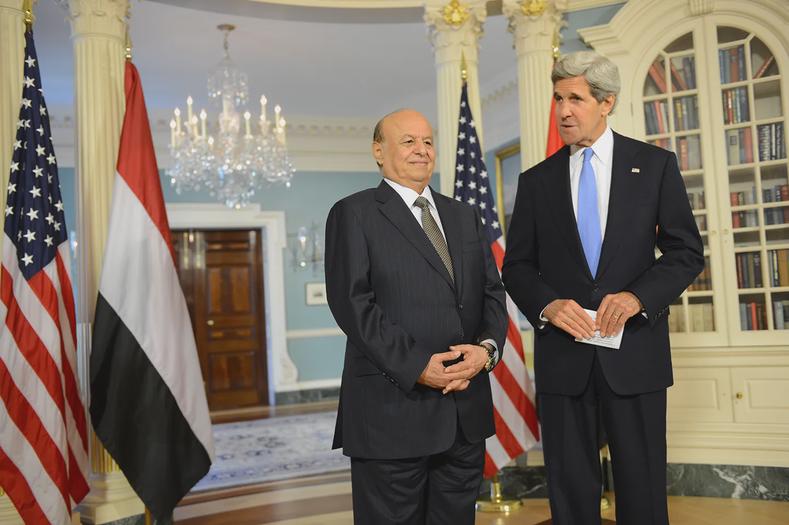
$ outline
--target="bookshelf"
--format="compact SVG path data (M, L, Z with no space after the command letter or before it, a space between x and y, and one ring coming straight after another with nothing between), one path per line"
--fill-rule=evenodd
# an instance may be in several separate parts
M715 46L696 45L693 30L681 35L657 53L648 68L643 80L642 102L645 134L648 142L675 152L686 184L689 200L704 243L706 265L703 272L670 308L669 324L673 342L690 346L722 343L758 344L771 341L768 334L779 332L789 338L789 179L787 175L785 95L782 91L782 76L773 52L756 34L732 26L715 25ZM710 245L710 236L715 234L714 224L723 224L724 244L731 237L731 249ZM699 82L698 61L706 64L712 83ZM707 107L715 125L705 126L703 117ZM722 177L717 167L724 158L725 169ZM726 199L714 199L725 190ZM704 158L713 159L712 165L705 165Z
M707 184L705 174L707 170L702 158L702 146L707 138L702 135L696 65L696 56L693 33L689 32L676 39L658 53L650 65L643 84L643 109L647 142L675 152L686 184L690 204L704 242L705 256L705 268L699 276L674 304L670 305L669 327L671 332L677 334L700 333L717 334L715 315L716 305L713 288L713 274L715 267L711 259L708 238Z
M789 277L789 183L784 132L786 119L784 114L780 72L772 50L755 34L736 27L721 25L716 27L719 81L721 89L720 106L726 156L730 213L727 217L733 238L733 273L735 278L728 288L734 290L737 307L733 329L735 339L745 341L752 332L782 332L789 336Z

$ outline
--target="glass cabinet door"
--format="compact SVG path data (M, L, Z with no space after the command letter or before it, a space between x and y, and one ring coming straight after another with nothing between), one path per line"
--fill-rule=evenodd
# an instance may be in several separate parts
M718 139L725 150L726 166L725 177L728 183L728 222L732 232L733 252L727 252L736 280L729 288L736 290L737 326L730 327L730 331L742 334L789 329L789 181L787 174L784 103L779 69L772 52L756 35L733 27L718 26L717 31L717 51L723 136Z
M693 33L688 33L673 41L655 57L648 70L644 81L642 94L646 141L675 153L684 179L690 204L704 242L705 260L704 270L683 294L670 306L669 327L674 341L681 340L684 334L709 334L717 330L715 319L715 302L713 296L713 279L716 269L711 259L708 238L708 221L707 190L705 186L705 169L702 152L704 137L701 124L696 69L697 63Z

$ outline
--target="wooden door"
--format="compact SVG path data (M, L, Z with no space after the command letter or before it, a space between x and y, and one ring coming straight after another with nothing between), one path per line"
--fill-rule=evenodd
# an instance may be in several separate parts
M212 411L268 404L267 370L261 232L257 230L175 230L173 234L173 242L176 250L179 276L183 287L193 324L209 407Z

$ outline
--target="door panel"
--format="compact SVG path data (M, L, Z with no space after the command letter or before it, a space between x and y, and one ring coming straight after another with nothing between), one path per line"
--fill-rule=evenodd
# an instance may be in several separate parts
M179 271L192 318L210 410L216 410L265 405L268 401L265 321L261 239L260 232L255 230L174 231Z

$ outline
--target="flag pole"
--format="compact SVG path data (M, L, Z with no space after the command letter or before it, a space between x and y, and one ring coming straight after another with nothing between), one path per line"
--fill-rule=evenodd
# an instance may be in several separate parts
M480 512L494 512L507 514L521 507L523 502L520 499L508 500L503 497L498 473L496 473L491 480L489 499L477 499L476 504L476 510Z

